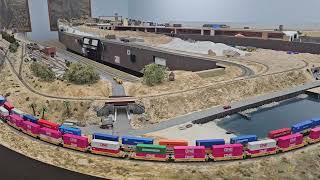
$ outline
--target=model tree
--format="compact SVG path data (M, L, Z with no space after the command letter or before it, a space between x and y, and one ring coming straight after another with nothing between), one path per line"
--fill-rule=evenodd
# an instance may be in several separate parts
M65 74L65 79L66 79L71 82L77 84L92 84L97 82L100 78L99 74L95 71L92 67L88 66L78 63L71 63L69 67L69 68Z
M143 81L146 85L151 86L153 86L162 83L163 81L166 77L168 73L168 71L167 67L156 64L149 64L148 66L147 64L143 70L144 77L143 75Z
M36 116L36 112L37 104L33 102L33 104L32 102L29 106L32 110L33 111L33 115Z

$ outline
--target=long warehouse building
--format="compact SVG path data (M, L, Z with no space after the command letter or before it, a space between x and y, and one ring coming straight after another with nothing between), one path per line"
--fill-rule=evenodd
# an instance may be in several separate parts
M143 68L147 65L153 63L159 64L167 67L171 70L201 71L205 70L214 69L218 67L215 61L211 59L182 53L173 52L133 43L103 39L87 36L82 36L61 31L59 33L59 41L65 45L67 49L90 59L104 63L108 65L141 77Z

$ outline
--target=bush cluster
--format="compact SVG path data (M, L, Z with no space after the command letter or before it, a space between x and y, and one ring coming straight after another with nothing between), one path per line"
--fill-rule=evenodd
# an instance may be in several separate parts
M92 84L97 82L100 78L99 74L95 71L92 67L83 65L84 64L76 63L71 63L69 66L69 67L65 74L65 79L73 83L78 84Z
M9 51L12 53L16 53L19 47L20 46L18 42L14 42L10 44L9 47Z
M1 32L2 38L11 43L15 43L16 41L15 37L13 36L15 35L10 35L10 34L4 31Z
M35 76L40 78L41 80L46 81L51 81L55 80L56 77L54 71L53 73L52 69L45 65L41 63L37 62L33 62L31 65L31 70Z
M149 86L153 86L161 83L166 77L168 73L168 71L167 67L156 64L149 64L148 66L147 64L143 70L143 74L144 74L143 78L143 82L147 85Z

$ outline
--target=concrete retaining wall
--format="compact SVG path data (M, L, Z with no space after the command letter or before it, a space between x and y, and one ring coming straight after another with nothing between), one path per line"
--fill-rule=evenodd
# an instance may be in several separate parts
M188 34L190 35L177 35L175 36L184 39L191 39L201 41L211 41L217 43L222 43L233 46L251 46L259 48L276 50L285 51L292 51L296 52L305 53L320 54L320 44L316 43L298 42L292 42L280 40L272 40L268 39L268 40L257 38L246 38L227 36L212 36L192 35Z

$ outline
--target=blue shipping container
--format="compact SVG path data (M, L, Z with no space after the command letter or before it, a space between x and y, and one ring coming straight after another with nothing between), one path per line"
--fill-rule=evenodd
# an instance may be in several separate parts
M106 134L94 133L93 135L93 139L97 139L111 141L119 141L119 136L115 136Z
M81 136L81 130L77 128L64 126L63 125L59 127L59 131L63 134L71 134Z
M230 143L233 144L239 143L242 144L247 144L249 142L257 141L257 139L258 139L256 135L246 135L242 136L239 136L231 138L230 139Z
M122 139L122 144L129 145L145 144L153 144L154 139L150 138L135 137L131 136L123 136Z
M223 139L209 139L207 140L196 140L196 146L205 146L207 148L212 148L213 145L223 145L225 144L225 140Z
M310 121L313 121L313 127L320 126L320 118L315 118Z
M38 123L38 118L37 118L33 116L28 114L24 114L23 117L23 118L25 121L29 121L36 124Z
M313 121L309 120L307 121L301 122L296 124L292 126L291 131L292 129L292 133L296 133L309 129L313 127Z

